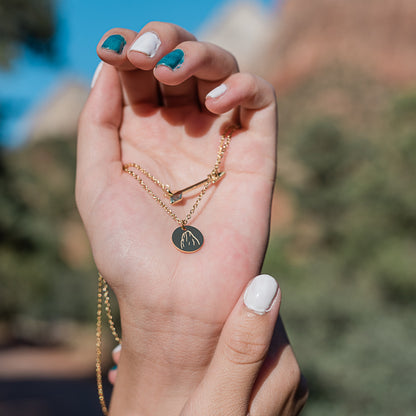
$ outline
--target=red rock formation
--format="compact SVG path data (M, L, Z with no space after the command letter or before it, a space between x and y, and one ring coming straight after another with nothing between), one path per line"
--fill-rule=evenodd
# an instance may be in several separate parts
M280 10L279 23L272 52L270 79L280 90L294 86L314 72L331 64L336 63L357 69L371 75L381 82L400 87L416 83L416 2L412 0L364 0L286 0Z

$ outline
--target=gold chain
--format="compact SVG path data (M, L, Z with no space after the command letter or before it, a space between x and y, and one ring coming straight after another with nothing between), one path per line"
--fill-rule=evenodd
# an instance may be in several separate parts
M139 182L139 183L180 226L184 227L191 218L210 185L216 182L221 176L219 170L222 160L232 138L232 133L239 127L231 125L221 137L216 160L214 167L203 184L202 189L198 195L196 200L189 212L183 220L179 219L172 209L167 206L146 184L134 171L129 168L135 168L149 179L165 192L169 192L169 185L164 185L155 177L139 165L134 163L124 164L123 169ZM102 376L102 326L103 306L106 314L111 332L116 342L121 345L121 339L116 330L111 309L108 284L100 273L98 273L97 317L96 324L96 376L99 401L104 415L108 416L108 410L104 396Z
M159 196L157 196L135 172L128 168L134 167L135 168L147 176L150 175L146 170L139 165L135 163L124 164L124 170L128 173L135 179L139 182L139 183L153 199L157 201L162 208L181 226L185 226L192 216L209 186L212 183L208 178L204 185L196 200L191 209L184 219L182 220L163 202ZM166 191L167 185L162 185L161 188Z
M108 414L108 410L105 402L102 378L102 326L103 302L105 306L105 310L113 337L121 345L121 340L115 328L114 320L112 314L109 295L108 284L100 273L98 273L98 286L97 309L96 332L96 375L98 395L103 414L107 416Z
M222 160L229 145L234 131L239 128L236 126L230 126L221 136L219 147L217 153L216 162L211 172L207 175L207 179L203 182L203 186L188 214L181 220L169 206L163 202L161 198L155 194L138 174L134 172L131 168L134 168L144 175L160 188L167 194L170 190L170 186L163 183L145 169L136 163L128 163L123 165L124 171L131 175L143 188L164 210L173 220L183 227L187 225L210 185L216 182L222 176L219 171Z

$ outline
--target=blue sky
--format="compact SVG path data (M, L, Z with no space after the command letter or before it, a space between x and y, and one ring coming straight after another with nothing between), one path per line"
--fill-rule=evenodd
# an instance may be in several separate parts
M138 0L134 1L122 0L102 0L98 1L82 0L56 0L56 10L58 25L56 40L58 52L59 63L54 65L26 51L15 61L10 71L0 71L0 97L11 102L8 113L8 120L5 126L5 134L9 139L20 141L18 136L22 134L22 128L19 124L23 114L32 108L61 80L65 78L75 78L88 84L93 74L98 61L95 51L96 45L103 34L112 27L124 27L138 31L143 25L152 20L168 21L178 24L195 33L207 19L211 17L222 5L236 0L212 0L208 1L186 0L179 1L153 0ZM256 0L266 7L272 7L276 0Z

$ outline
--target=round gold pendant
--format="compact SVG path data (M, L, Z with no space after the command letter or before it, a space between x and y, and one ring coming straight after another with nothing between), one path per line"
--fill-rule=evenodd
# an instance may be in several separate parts
M204 239L202 234L197 228L187 225L183 228L179 227L175 229L172 235L172 241L176 248L182 252L187 253L192 253L197 251L203 246Z

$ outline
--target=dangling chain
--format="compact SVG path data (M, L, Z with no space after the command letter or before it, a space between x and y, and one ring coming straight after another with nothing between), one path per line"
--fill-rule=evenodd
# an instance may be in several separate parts
M107 283L101 274L98 272L98 286L97 309L96 332L96 375L98 395L103 414L107 416L108 414L108 410L105 402L102 379L102 326L103 302L105 306L105 312L107 316L110 329L115 340L121 345L121 340L116 330L112 314L108 287Z

